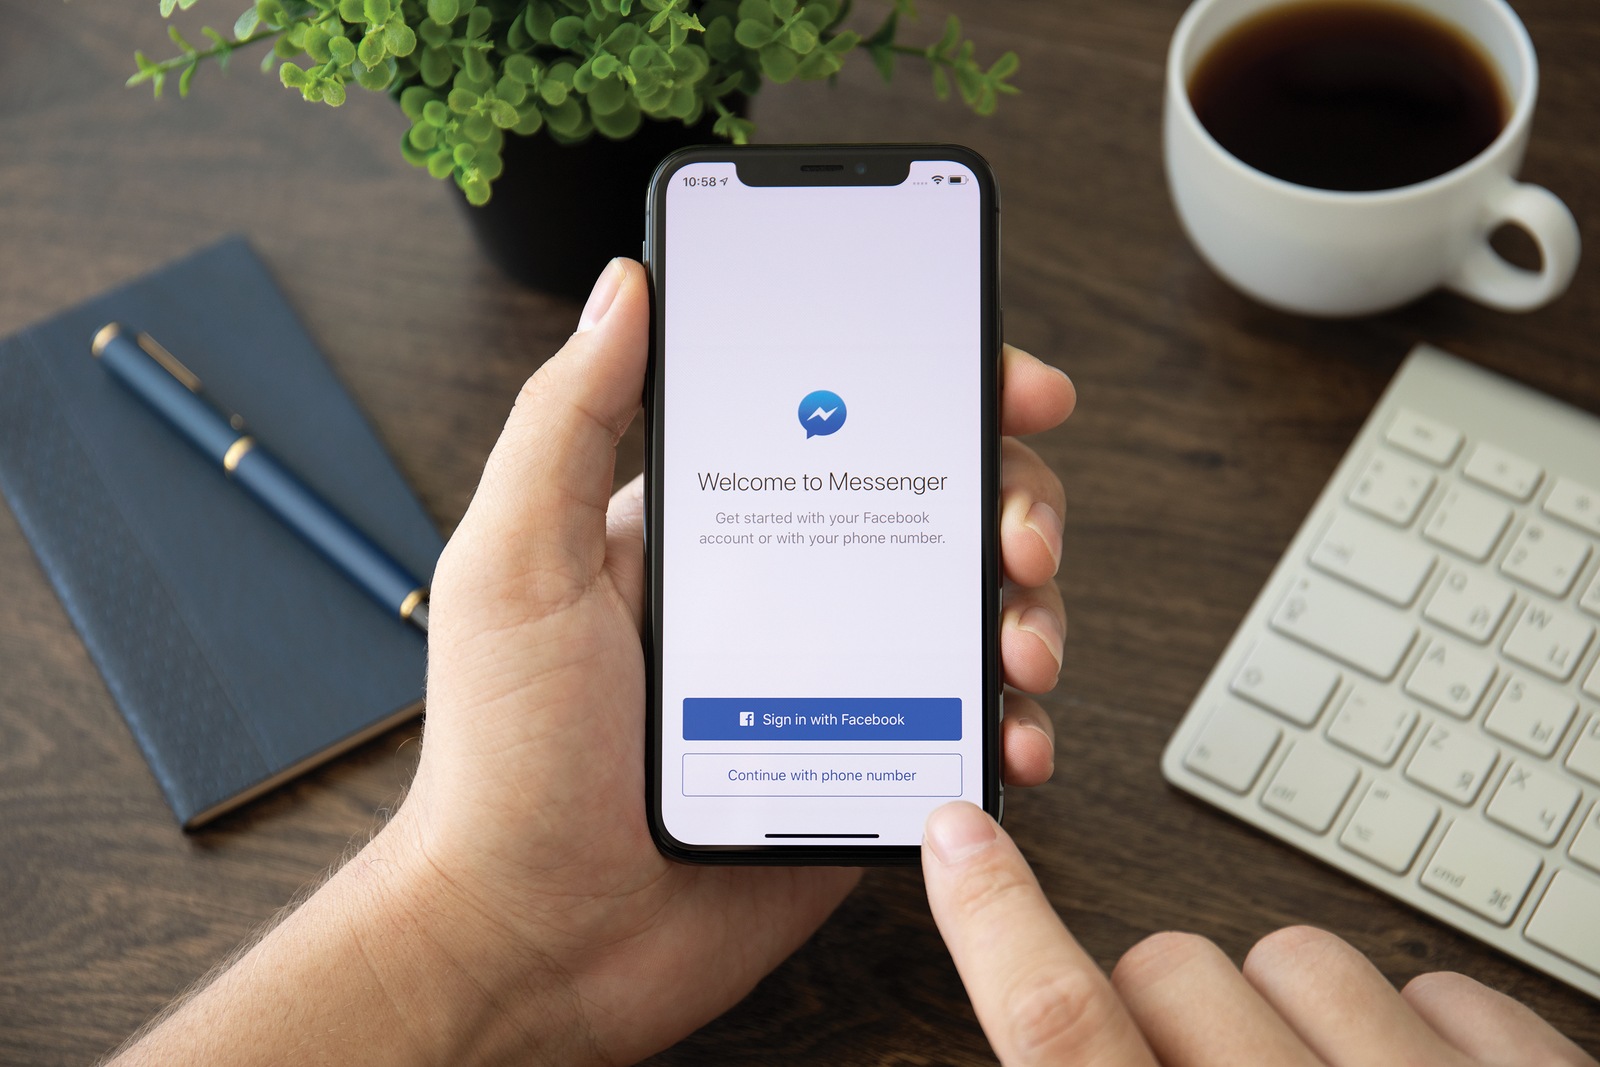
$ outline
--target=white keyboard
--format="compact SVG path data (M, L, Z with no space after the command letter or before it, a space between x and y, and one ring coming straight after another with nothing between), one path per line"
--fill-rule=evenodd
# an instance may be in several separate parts
M1162 770L1171 783L1538 969L1600 998L1600 510L1600 419L1427 346L1410 354L1331 479L1167 746Z

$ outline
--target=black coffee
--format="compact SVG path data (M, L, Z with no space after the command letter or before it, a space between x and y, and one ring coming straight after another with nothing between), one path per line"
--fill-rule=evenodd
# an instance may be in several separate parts
M1268 10L1230 30L1200 61L1189 84L1190 99L1205 129L1229 152L1254 168L1293 183L1333 190L1360 191L1395 188L1427 180L1468 161L1494 141L1509 112L1496 73L1477 45L1451 26L1427 14L1380 0L1308 0Z

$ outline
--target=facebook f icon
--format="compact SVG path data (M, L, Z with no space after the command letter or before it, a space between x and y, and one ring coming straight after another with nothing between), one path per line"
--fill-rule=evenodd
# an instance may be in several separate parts
M739 725L742 727L753 727L754 723L754 713L750 711L739 712Z

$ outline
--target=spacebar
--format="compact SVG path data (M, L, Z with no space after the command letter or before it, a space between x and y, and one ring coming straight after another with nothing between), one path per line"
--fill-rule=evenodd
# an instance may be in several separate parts
M1384 681L1392 678L1415 639L1417 630L1406 615L1396 612L1363 593L1328 578L1307 574L1297 579L1271 618L1272 628Z

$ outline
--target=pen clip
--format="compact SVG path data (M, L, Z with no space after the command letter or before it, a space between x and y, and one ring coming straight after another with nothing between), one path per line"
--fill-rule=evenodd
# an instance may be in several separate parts
M197 394L202 391L201 379L152 337L147 333L141 332L134 338L139 347L189 390Z

